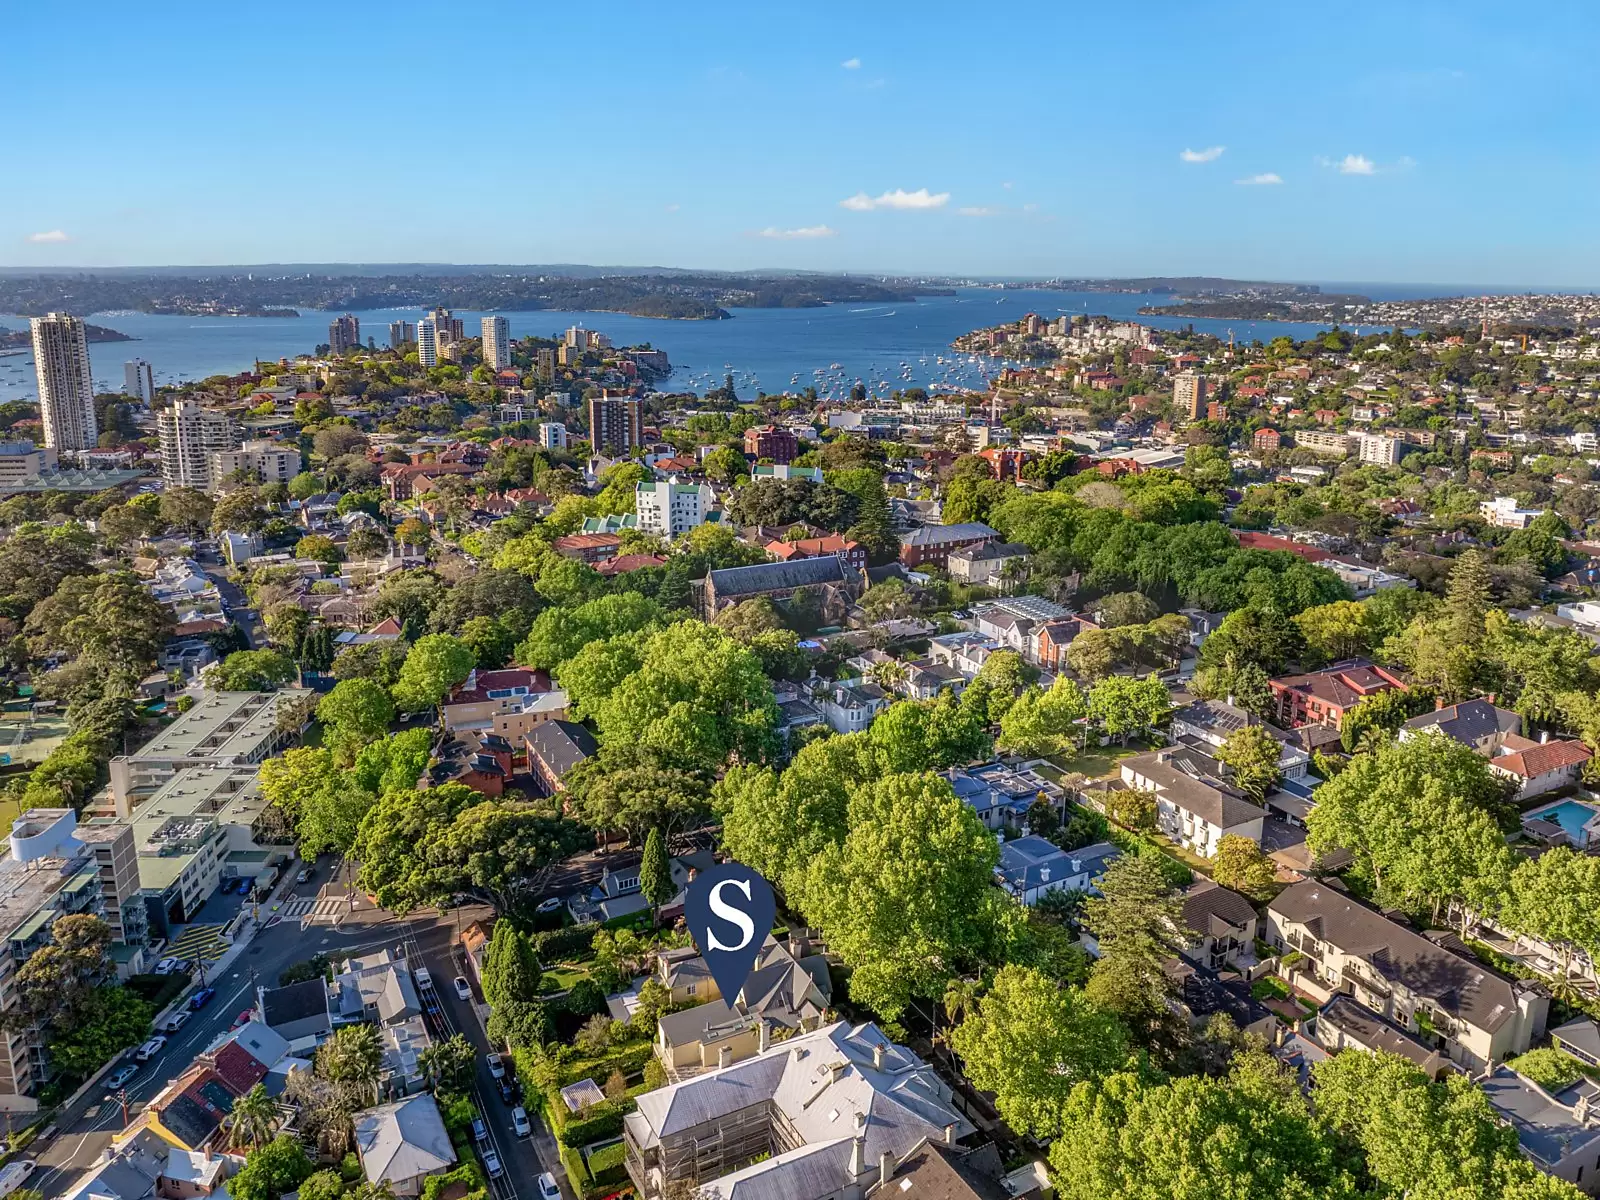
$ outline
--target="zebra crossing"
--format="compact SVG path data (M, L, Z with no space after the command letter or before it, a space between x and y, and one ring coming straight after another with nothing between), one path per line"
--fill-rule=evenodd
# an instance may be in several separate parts
M283 904L282 915L289 919L299 918L306 924L331 922L338 917L348 915L350 909L347 901L341 898L292 897Z

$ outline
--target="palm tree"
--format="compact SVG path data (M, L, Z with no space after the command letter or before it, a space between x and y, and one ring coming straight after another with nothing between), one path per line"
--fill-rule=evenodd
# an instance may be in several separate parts
M316 1068L319 1076L333 1083L346 1085L363 1099L377 1097L382 1058L382 1046L377 1027L364 1023L342 1027L335 1031L317 1052Z
M904 663L894 660L883 660L875 663L869 668L868 675L879 686L888 692L899 692L907 682L909 672Z
M970 1009L977 999L981 989L981 981L956 978L948 984L942 1000L942 1005L948 1021L953 1025Z
M274 1132L278 1115L277 1104L259 1082L247 1093L234 1101L227 1123L231 1146L237 1148L255 1147L270 1141Z

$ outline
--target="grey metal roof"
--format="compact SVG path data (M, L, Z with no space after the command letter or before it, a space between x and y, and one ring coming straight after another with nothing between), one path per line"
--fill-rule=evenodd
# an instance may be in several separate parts
M1198 881L1184 894L1182 913L1186 927L1198 934L1212 936L1227 936L1231 930L1244 930L1257 916L1255 908L1245 897L1227 888L1209 881Z
M1570 1104L1586 1093L1593 1104L1595 1087L1592 1081L1583 1080L1554 1096L1509 1068L1503 1066L1479 1081L1479 1085L1499 1115L1511 1124L1516 1131L1521 1148L1540 1165L1550 1168L1569 1156L1589 1158L1595 1145L1600 1144L1600 1128L1578 1120Z
M363 1167L369 1181L396 1183L451 1168L457 1158L434 1098L428 1094L419 1094L398 1102L369 1109L354 1115L355 1138Z
M1591 1060L1600 1061L1600 1024L1591 1018L1581 1017L1549 1030L1551 1037L1589 1056Z
M1318 1034L1325 1043L1332 1040L1322 1033L1321 1026L1326 1023L1373 1052L1383 1051L1406 1058L1435 1079L1449 1064L1447 1059L1424 1046L1408 1033L1352 998L1341 994L1334 997L1317 1015Z
M980 522L944 525L928 525L915 528L902 535L901 540L904 546L936 546L987 538L999 538L999 532L991 527Z

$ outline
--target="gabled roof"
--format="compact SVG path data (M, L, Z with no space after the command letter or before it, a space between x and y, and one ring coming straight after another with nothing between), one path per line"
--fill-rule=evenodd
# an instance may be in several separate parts
M852 577L852 570L837 555L829 554L823 556L716 570L708 573L708 580L718 598L758 594L764 592L830 583L845 583Z
M1289 887L1269 904L1268 911L1287 921L1307 927L1317 939L1334 945L1344 953L1365 960L1380 977L1397 982L1416 995L1429 999L1448 1013L1492 1034L1515 1013L1517 1002L1512 983L1475 961L1463 957L1362 905L1352 897L1324 883L1310 880Z
M1000 533L991 527L979 522L945 525L928 525L915 528L902 535L901 540L903 546L938 546L956 543L998 538Z
M369 1181L397 1183L425 1175L448 1170L456 1162L456 1155L434 1098L426 1093L357 1113L354 1117L355 1139L363 1168Z
M1523 750L1494 757L1490 761L1493 768L1526 778L1534 778L1559 769L1580 765L1591 757L1591 753L1583 743L1571 739L1535 744Z
M1202 936L1224 937L1247 928L1250 922L1256 919L1256 909L1245 897L1227 888L1208 881L1198 881L1183 896L1182 917L1187 928Z
M1120 765L1122 770L1135 772L1153 783L1162 797L1177 807L1225 830L1267 816L1265 810L1252 803L1232 786L1210 773L1214 759L1188 748L1170 749L1125 758Z
M539 724L525 736L529 752L537 755L550 771L560 778L581 763L598 753L598 743L585 727L576 723L563 720L549 720Z
M1414 731L1436 729L1444 735L1469 746L1487 737L1521 732L1521 714L1499 708L1485 698L1476 698L1413 717L1405 722L1403 728Z

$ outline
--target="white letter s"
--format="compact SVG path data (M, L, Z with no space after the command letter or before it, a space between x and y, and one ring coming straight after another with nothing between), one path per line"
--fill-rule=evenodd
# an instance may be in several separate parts
M723 901L720 894L724 887L732 885L742 890L747 900L751 898L751 888L748 880L723 879L713 887L709 896L709 906L713 914L742 930L742 939L735 945L725 945L719 942L712 927L708 922L706 949L721 951L738 951L750 944L755 932L753 923L747 914Z

